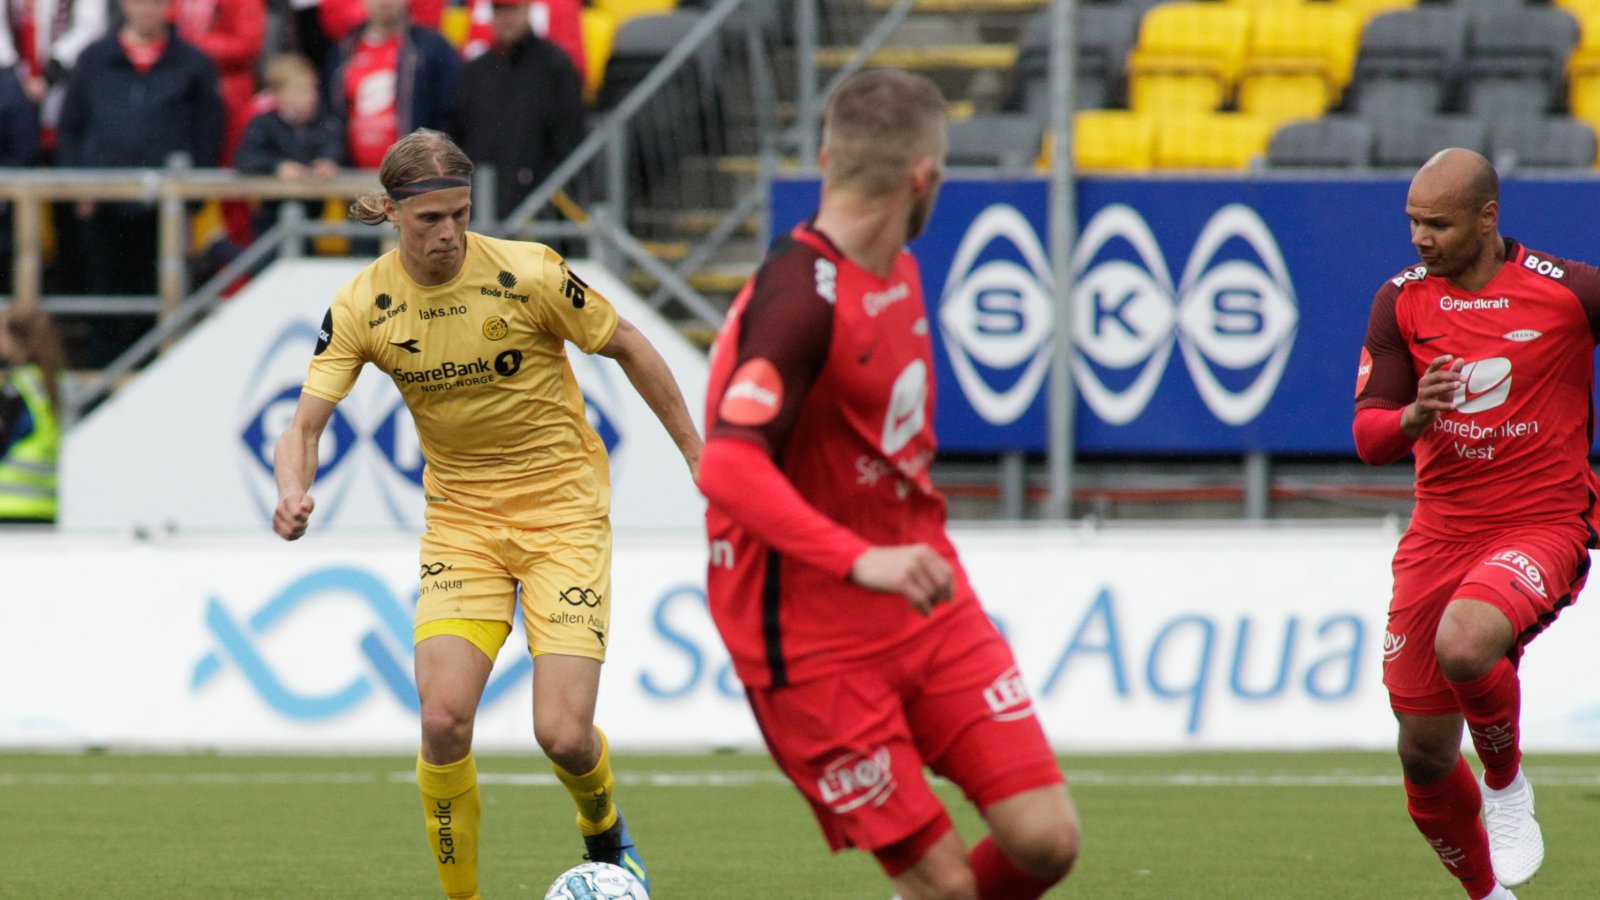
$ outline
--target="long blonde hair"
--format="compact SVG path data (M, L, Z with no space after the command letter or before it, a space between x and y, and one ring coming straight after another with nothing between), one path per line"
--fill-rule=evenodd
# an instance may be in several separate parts
M12 360L13 365L35 364L40 368L52 413L60 415L60 396L58 384L58 374L65 365L65 355L54 323L50 316L41 309L34 307L25 310L13 305L5 314L3 321L9 339L18 357Z
M383 189L364 194L349 206L349 216L367 225L381 225L387 218L383 200L397 189L432 176L447 176L470 177L474 170L474 164L447 134L420 127L393 144L386 153L379 169L379 180Z

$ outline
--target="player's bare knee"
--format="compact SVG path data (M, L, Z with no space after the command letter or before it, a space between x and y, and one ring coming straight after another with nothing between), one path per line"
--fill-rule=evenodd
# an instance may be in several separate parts
M1448 627L1442 622L1435 641L1434 649L1442 674L1450 681L1462 682L1475 680L1487 674L1503 654L1481 635L1470 628L1461 626Z
M598 743L592 726L576 720L535 723L535 737L546 756L566 770L575 774L582 774L592 769L598 761Z
M448 707L424 707L421 715L422 739L425 755L435 762L452 762L464 756L470 751L473 731L473 716Z
M1038 878L1060 880L1070 872L1079 852L1080 836L1077 824L1071 820L1046 819L1028 823L1026 828L1009 836L1000 846L1019 868Z
M1448 776L1455 769L1459 752L1459 739L1454 743L1442 743L1422 741L1402 733L1398 747L1398 752L1404 776L1414 784L1427 784L1437 782Z

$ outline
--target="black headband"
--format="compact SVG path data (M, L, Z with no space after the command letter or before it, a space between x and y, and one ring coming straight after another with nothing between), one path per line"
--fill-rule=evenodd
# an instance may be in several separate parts
M399 201L425 193L440 190L462 187L469 187L471 183L469 177L456 175L443 175L423 179L404 185L388 189L387 194L391 200Z

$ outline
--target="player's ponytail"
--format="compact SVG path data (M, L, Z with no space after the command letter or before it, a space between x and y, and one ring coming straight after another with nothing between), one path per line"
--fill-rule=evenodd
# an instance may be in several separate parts
M382 189L364 194L351 203L348 213L351 218L368 225L382 224L387 218L384 202L386 198L397 201L417 191L407 191L408 187L437 179L443 187L469 184L475 165L447 134L430 129L419 128L396 142L386 153L379 169L379 179Z

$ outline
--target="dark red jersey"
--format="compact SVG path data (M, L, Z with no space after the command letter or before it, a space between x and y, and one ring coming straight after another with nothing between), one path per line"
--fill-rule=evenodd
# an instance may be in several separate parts
M1356 409L1400 409L1415 399L1419 379L1431 361L1444 353L1464 360L1465 387L1456 395L1457 409L1439 416L1413 446L1416 468L1414 530L1441 539L1473 539L1527 524L1593 521L1600 485L1587 461L1593 430L1594 349L1600 336L1600 270L1586 264L1548 256L1507 240L1506 264L1480 291L1466 292L1418 266L1400 273L1382 286L1373 302L1356 388Z
M708 497L710 610L742 680L750 686L782 685L836 672L885 653L958 605L975 602L945 531L946 505L927 472L936 450L932 419L935 401L930 336L917 263L903 251L886 279L854 265L821 234L801 224L775 246L750 284L737 296L713 351L707 402L708 442L699 480ZM868 546L927 543L957 569L955 597L929 618L916 613L904 597L865 590L846 580L852 563Z

